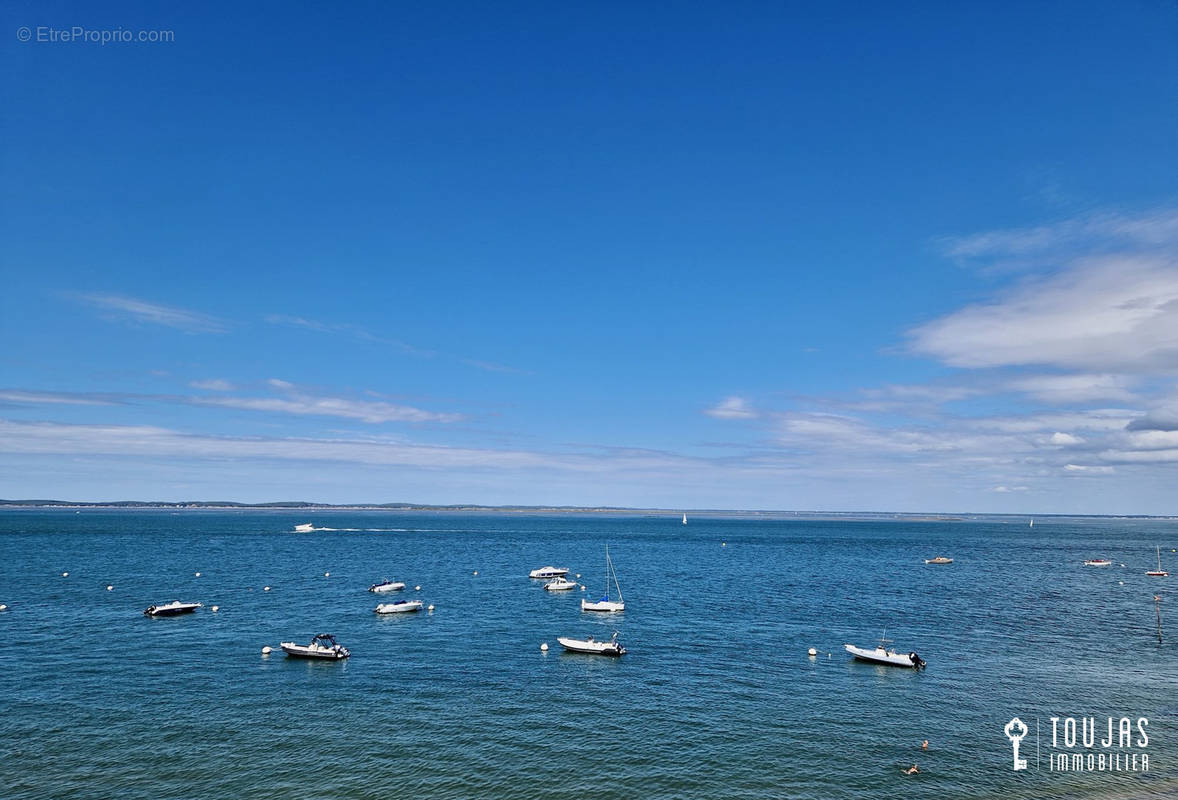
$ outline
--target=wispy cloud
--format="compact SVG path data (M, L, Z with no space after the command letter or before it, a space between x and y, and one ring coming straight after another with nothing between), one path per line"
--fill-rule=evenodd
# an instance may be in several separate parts
M236 387L230 382L223 379L207 379L205 380L194 380L188 384L193 388L202 389L212 391L224 392L233 391Z
M188 333L225 333L229 327L224 321L206 314L149 302L121 295L97 293L75 295L79 300L101 311L103 317L109 320L157 325L171 328Z
M299 316L271 314L264 317L265 321L274 325L293 327L324 334L343 335L357 340L391 347L407 355L424 358L444 357L448 359L483 371L506 374L531 375L530 371L491 361L451 356L447 356L435 350L414 346L403 341L375 334L358 326L347 323L331 323Z
M1128 373L1178 367L1178 259L1155 256L1113 256L1084 262L1062 271L1020 285L995 301L970 306L911 330L909 334L912 352L937 358L950 366L968 368L1038 365L1066 369Z
M296 395L289 397L249 397L205 396L189 398L189 402L194 405L241 409L254 411L316 416L327 416L358 420L367 423L407 422L418 423L452 423L464 419L462 414L433 412L409 406L402 406L382 402L360 401L339 398Z
M428 411L416 407L379 401L358 400L340 397L325 396L305 391L292 382L272 377L265 382L266 386L281 393L280 397L261 397L214 395L187 397L185 402L195 405L309 416L324 416L352 419L371 424L394 422L427 423L453 423L465 419L464 414Z
M720 419L753 419L758 417L758 412L743 398L739 396L729 396L715 406L704 410L704 414Z
M532 374L531 372L505 365L492 362L473 359L461 359L462 363L484 371L508 374Z
M69 392L49 392L18 390L0 390L0 404L33 405L70 405L99 406L120 405L121 401L118 395L99 393Z
M986 232L960 237L942 239L943 251L951 257L968 259L1018 257L1044 253L1053 258L1081 252L1087 254L1113 249L1150 247L1178 242L1178 210L1164 209L1136 216L1111 213L1099 213L1059 221L1052 224Z
M362 341L387 346L408 355L425 358L430 358L437 355L435 351L414 346L399 340L377 335L357 326L347 323L330 323L298 316L271 314L264 317L266 322L273 325L293 327L320 333L344 335Z

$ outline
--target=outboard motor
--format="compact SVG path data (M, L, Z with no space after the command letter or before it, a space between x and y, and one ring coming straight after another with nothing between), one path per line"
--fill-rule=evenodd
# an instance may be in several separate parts
M922 660L916 652L910 652L908 655L912 662L914 668L919 669L923 668L926 663L923 659Z

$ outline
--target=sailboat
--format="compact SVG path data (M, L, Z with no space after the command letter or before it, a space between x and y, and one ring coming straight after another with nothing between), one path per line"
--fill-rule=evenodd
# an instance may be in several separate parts
M1029 524L1029 528L1033 528L1034 526L1034 519L1031 519Z
M581 611L624 612L624 602L614 567L610 558L607 545L606 550L606 577L605 594L597 603L581 599ZM615 587L617 597L616 601L610 599L609 587L611 578Z
M685 525L687 524L687 517L686 513L684 513L682 519L682 524Z
M1161 568L1160 553L1160 546L1157 549L1158 566L1157 570L1146 571L1145 575L1153 577L1168 577L1169 573Z

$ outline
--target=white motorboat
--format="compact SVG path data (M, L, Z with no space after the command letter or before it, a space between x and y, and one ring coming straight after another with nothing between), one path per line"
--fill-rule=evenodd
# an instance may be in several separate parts
M158 604L149 606L143 613L148 616L155 617L159 617L174 616L194 612L197 608L202 607L202 603L198 602L194 603L187 603L176 600L166 604Z
M853 655L854 659L888 665L920 669L927 664L916 652L904 653L898 653L893 649L886 647L891 640L881 637L879 645L872 649L862 648L849 644L844 645L846 651Z
M419 600L400 600L395 602L379 604L374 610L375 613L382 614L388 614L420 611L424 606L423 602Z
M575 582L564 577L559 577L551 580L544 584L543 588L548 591L565 591L574 589L579 585Z
M1096 559L1088 559L1083 562L1085 566L1098 567L1107 567L1112 565L1111 560L1102 558Z
M953 559L947 557L940 556L930 559L925 559L925 563L931 565L945 565L953 563Z
M348 649L338 644L333 634L317 634L308 645L300 645L293 642L280 642L280 647L288 656L313 659L336 660L347 659L350 655Z
M606 550L606 573L605 594L601 599L595 602L581 599L581 611L617 612L624 612L624 602L614 567L610 558L607 545ZM611 579L616 591L616 600L611 598L609 590Z
M567 637L558 637L558 641L567 651L582 653L612 656L621 656L628 651L617 641L619 633L615 632L609 641L598 641L591 636L584 640Z
M569 568L562 568L549 566L530 571L529 577L535 579L550 579L564 576L570 571Z
M386 579L369 587L368 592L381 593L403 590L406 584L402 582L394 582Z
M314 530L314 527L312 523L296 524L294 530L297 532L310 532Z

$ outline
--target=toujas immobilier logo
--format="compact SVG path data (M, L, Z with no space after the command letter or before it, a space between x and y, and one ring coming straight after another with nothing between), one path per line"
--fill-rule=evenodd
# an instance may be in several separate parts
M1045 736L1041 742L1039 720L1035 718L1035 770L1042 770L1041 756L1046 748L1046 772L1145 772L1150 771L1148 717L1134 717L1054 716L1049 718L1051 729L1049 745ZM1020 751L1024 738L1030 733L1030 727L1018 717L1014 717L1002 729L1013 751L1012 769L1017 772L1029 769L1025 750Z

